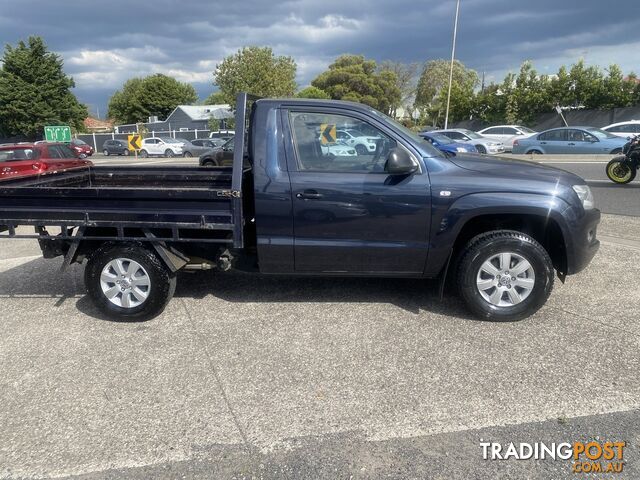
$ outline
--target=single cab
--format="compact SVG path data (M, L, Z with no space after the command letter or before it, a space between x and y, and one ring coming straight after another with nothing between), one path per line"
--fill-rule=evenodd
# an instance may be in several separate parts
M342 101L295 99L259 99L240 93L236 109L236 128L232 167L94 167L84 172L62 173L38 182L16 182L0 185L0 227L15 237L17 226L33 225L45 257L64 256L63 267L73 262L85 262L85 284L90 297L105 314L115 319L144 320L159 314L174 293L178 271L212 269L286 275L395 277L439 280L441 293L452 284L473 314L488 320L517 320L530 315L544 305L552 290L556 273L561 279L585 269L599 248L596 231L600 216L588 186L575 174L523 161L467 155L445 156L424 139L379 112L364 105ZM341 140L336 132L357 132L374 141L374 148L339 155L340 149L327 148Z

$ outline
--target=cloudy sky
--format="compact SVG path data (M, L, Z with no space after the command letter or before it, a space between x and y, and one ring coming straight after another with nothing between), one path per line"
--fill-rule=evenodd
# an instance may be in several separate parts
M379 61L390 59L407 62L421 62L450 55L455 0L291 0L279 2L256 0L217 1L213 0L98 1L94 0L0 0L0 42L13 44L31 35L41 35L52 50L63 56L66 70L77 81L76 95L95 112L98 107L103 117L109 96L128 78L160 72L193 84L202 99L213 91L212 72L220 60L245 45L270 45L277 54L291 55L298 61L298 85L305 86L341 53L361 54ZM486 74L488 80L500 80L507 71L517 69L523 60L531 59L540 72L554 73L561 64L570 64L583 57L588 64L606 66L615 61L626 71L640 71L640 7L637 0L502 0L461 0L457 57L468 66Z

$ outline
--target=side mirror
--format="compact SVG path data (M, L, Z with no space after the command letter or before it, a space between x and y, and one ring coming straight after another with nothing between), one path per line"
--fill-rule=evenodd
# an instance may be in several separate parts
M415 172L418 168L407 151L399 147L394 147L389 154L385 166L385 171L392 175L407 175Z

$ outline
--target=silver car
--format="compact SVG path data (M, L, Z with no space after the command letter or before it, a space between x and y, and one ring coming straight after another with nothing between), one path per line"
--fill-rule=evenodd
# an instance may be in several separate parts
M498 125L479 130L477 133L487 138L504 143L506 151L512 151L514 140L519 139L526 138L537 133L536 131L520 125Z
M497 154L505 152L505 147L503 143L482 136L477 133L467 129L449 129L445 130L436 130L431 133L441 133L455 141L459 141L463 143L469 143L475 146L479 153L486 154Z

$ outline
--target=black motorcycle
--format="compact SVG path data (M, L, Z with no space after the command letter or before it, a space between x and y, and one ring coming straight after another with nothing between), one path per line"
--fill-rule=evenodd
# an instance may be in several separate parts
M631 138L624 146L622 151L623 155L615 157L607 164L606 173L609 179L615 183L620 184L626 184L630 182L636 177L637 171L640 166L640 134Z

